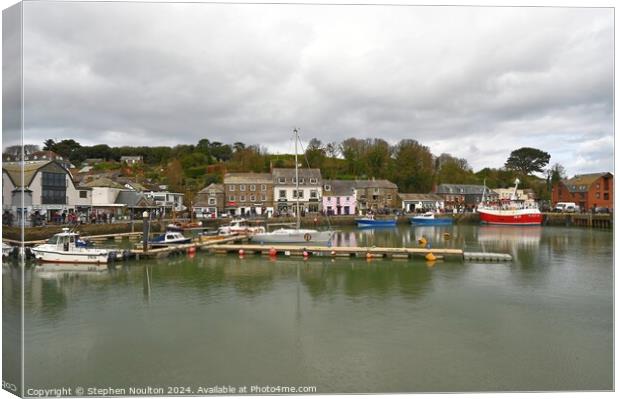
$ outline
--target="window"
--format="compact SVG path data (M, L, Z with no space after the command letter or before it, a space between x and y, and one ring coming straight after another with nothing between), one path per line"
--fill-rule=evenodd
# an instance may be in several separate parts
M239 185L239 189L240 191L244 191L246 190L246 186L242 184Z
M80 198L87 198L87 191L80 191L79 194Z
M235 200L235 196L233 195L229 195L228 199L230 203L231 202L234 202Z
M216 198L209 198L208 200L208 204L211 205L216 205Z
M256 191L256 185L250 185L250 191Z
M62 173L42 172L42 196L41 200L42 204L67 204L66 193L66 175Z
M246 196L244 195L240 195L239 200L241 202L245 202L246 200Z
M279 190L279 198L286 198L286 191L284 190Z
M229 191L235 191L235 185L229 185L228 188Z
M267 200L267 195L265 194L261 194L261 198L260 196L262 202L266 202Z
M597 191L595 195L596 199L600 199L600 193L598 192Z
M374 188L374 192L375 194L379 193L379 188Z
M281 176L278 180L279 185L280 184L284 184L286 183L286 179L282 177Z
M267 185L265 184L261 184L261 191L267 191Z
M311 184L317 184L317 179L315 178L311 178L309 179L310 183Z
M387 195L387 200L391 200L392 199L392 195L390 194Z
M350 197L346 197L346 201L350 201Z
M300 184L304 184L305 181L304 178L300 178Z
M605 193L603 194L604 200L609 200L609 193Z
M597 183L596 185L596 189L599 190L600 188L600 183Z
M325 191L331 191L331 186L329 185L325 185L324 188Z
M256 196L254 195L250 195L250 200L251 202L255 202L256 200Z
M314 199L318 198L318 194L317 190L311 190L310 193L310 198Z
M300 199L304 198L304 191L302 190L293 190L293 198L300 198Z

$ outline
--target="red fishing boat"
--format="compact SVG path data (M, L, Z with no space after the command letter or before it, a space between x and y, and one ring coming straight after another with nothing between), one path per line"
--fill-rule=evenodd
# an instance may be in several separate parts
M498 205L489 205L486 201L484 193L481 204L477 208L482 223L501 225L540 225L542 222L542 214L535 204L527 204L521 201L517 201L517 188L520 181L516 178L514 192L509 203Z

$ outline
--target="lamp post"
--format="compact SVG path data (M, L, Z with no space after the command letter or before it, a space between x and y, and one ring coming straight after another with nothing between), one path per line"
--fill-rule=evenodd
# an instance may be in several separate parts
M145 210L142 215L143 219L143 252L146 253L148 249L148 243L149 223L149 212Z

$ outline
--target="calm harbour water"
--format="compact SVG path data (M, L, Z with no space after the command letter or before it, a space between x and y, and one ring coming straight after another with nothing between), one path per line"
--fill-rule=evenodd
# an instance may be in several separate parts
M414 228L406 226L391 230L351 230L340 233L340 244L413 246L423 234L434 245L513 254L513 263L438 262L431 266L424 260L382 260L314 258L306 261L281 257L274 261L258 256L235 257L202 253L147 262L130 262L114 270L98 273L42 273L27 268L25 286L25 383L33 388L72 387L186 386L253 385L317 386L317 392L411 392L583 390L611 390L613 386L613 234L609 231L553 227L527 227L459 226ZM3 266L5 323L17 314L14 287L18 270ZM442 233L450 232L453 238L445 240Z

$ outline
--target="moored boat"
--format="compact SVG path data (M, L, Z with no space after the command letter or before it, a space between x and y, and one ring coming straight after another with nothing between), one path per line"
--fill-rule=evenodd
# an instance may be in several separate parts
M396 226L396 219L377 219L372 215L362 218L357 218L356 221L358 227L391 227Z
M252 235L254 234L265 233L266 229L262 226L251 226L246 219L236 219L227 225L221 226L218 230L218 234L222 235L241 234L248 234Z
M3 258L8 257L13 253L14 249L13 247L3 242L2 245L2 254Z
M410 223L416 225L422 225L426 226L433 225L451 225L453 222L452 218L446 217L448 218L438 218L433 212L428 212L423 214L411 217L410 218Z
M33 247L32 250L36 260L43 262L60 263L87 263L91 264L108 263L109 259L115 256L116 252L105 249L93 248L89 248L82 245L83 241L80 240L79 233L75 232L71 232L68 228L63 228L62 232L54 235L44 244L40 244Z
M312 229L300 229L300 213L299 196L296 196L296 228L282 228L269 232L260 232L255 234L250 237L251 241L262 243L289 243L320 244L326 244L330 243L335 232L331 230L320 231ZM295 141L295 186L296 192L299 192L299 180L298 171L299 167L297 149L297 145L299 138L297 129L294 129Z
M166 231L165 233L158 236L148 242L149 245L155 247L163 247L171 245L186 244L191 243L191 239L184 236L180 232L174 231Z
M509 203L501 205L489 205L483 200L477 209L482 223L502 225L540 225L542 222L542 214L536 205L526 205L522 202L516 201L517 188L520 181L516 178L514 192Z

